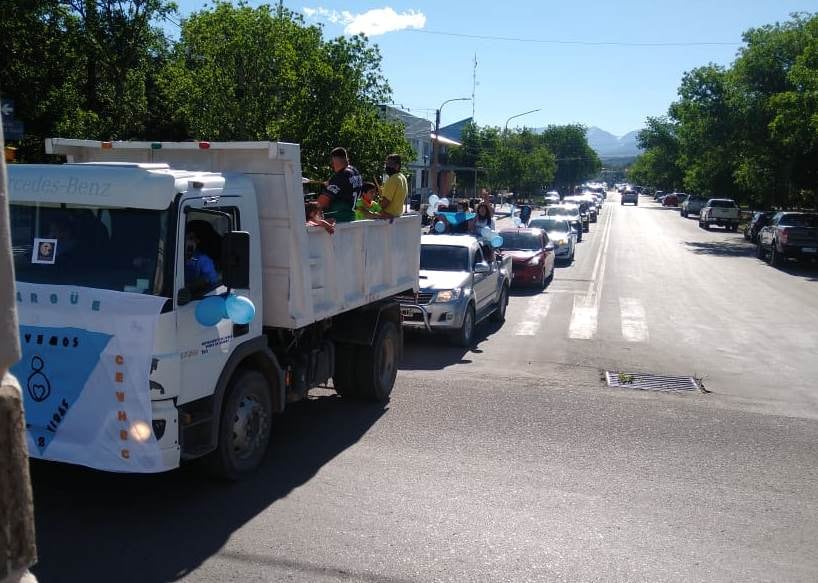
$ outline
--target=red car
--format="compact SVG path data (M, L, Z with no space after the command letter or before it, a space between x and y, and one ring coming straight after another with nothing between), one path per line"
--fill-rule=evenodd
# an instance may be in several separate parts
M665 195L662 199L662 206L671 206L675 207L679 205L679 200L677 194L673 193Z
M499 235L503 238L502 251L503 255L512 257L512 285L516 286L525 285L533 285L543 288L552 280L554 272L555 256L554 246L542 230L534 228L520 228L500 231Z

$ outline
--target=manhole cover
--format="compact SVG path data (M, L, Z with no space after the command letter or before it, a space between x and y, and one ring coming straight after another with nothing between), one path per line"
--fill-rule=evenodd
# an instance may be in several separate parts
M623 372L617 371L606 371L605 373L608 386L643 390L662 391L678 391L701 390L702 388L699 382L693 377L665 376L661 375Z

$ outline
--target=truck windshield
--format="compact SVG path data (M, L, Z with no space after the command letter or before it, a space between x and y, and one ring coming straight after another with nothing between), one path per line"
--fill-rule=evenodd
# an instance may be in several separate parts
M424 270L439 271L469 271L469 251L467 247L436 245L422 245L420 256L420 269Z
M546 210L546 216L556 216L575 217L579 215L578 209L574 208L558 207L551 207Z
M93 207L76 205L32 204L10 204L10 220L16 279L24 282L82 286L103 289L160 295L163 289L166 262L165 258L168 224L168 211L121 208Z
M732 208L736 207L736 203L732 200L716 199L710 200L710 206L713 208Z

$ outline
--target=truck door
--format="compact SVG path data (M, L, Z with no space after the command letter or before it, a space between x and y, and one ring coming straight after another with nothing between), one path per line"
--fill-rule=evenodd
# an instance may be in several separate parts
M497 272L496 262L490 262L484 255L482 249L478 246L475 252L473 268L474 274L474 291L478 315L486 309L493 303L496 290ZM478 264L489 264L490 271L486 273L476 273Z
M230 319L224 318L213 325L205 326L196 319L196 309L205 297L226 293L227 289L222 283L221 253L223 236L231 229L240 229L238 208L227 206L203 206L203 200L183 201L178 218L175 288L177 320L177 341L181 371L181 393L185 402L211 395L236 341L234 337L234 325Z

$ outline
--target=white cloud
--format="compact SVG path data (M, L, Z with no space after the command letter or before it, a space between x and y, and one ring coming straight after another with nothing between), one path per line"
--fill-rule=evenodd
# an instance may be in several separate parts
M421 29L425 27L427 17L420 11L410 10L398 13L389 6L382 8L374 9L358 14L353 14L348 11L342 11L330 10L322 7L314 8L302 8L306 18L327 20L331 23L344 25L344 33L350 35L363 33L370 37L382 35L386 33L412 28Z

